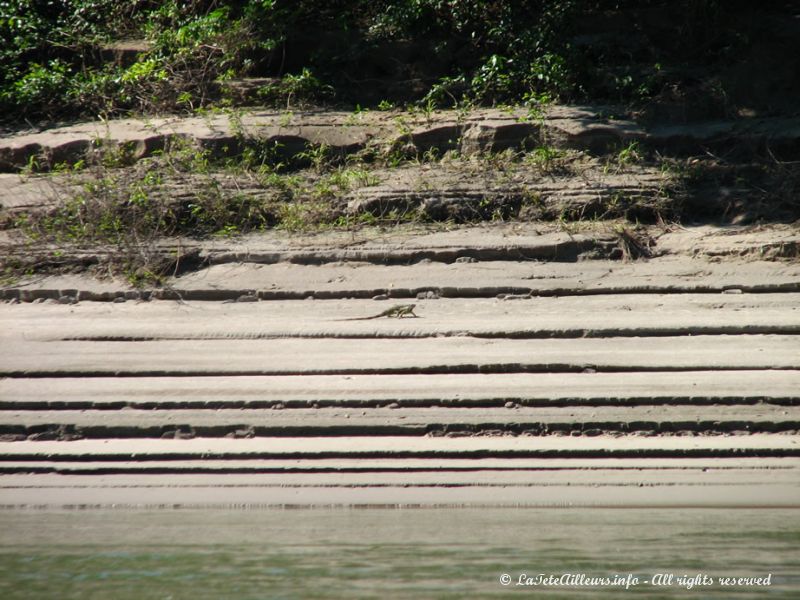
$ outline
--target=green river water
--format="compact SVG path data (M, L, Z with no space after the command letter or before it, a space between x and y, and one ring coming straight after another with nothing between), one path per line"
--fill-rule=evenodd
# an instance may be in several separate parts
M730 510L426 508L390 509L329 509L221 510L164 509L160 510L0 510L0 599L104 599L417 598L529 597L538 599L643 598L695 599L716 598L800 598L800 510ZM518 585L521 576L537 578L540 574L558 579L563 575L639 579L629 587ZM770 585L720 585L719 577L768 577ZM712 585L699 585L700 576L714 579ZM505 573L511 583L500 583Z

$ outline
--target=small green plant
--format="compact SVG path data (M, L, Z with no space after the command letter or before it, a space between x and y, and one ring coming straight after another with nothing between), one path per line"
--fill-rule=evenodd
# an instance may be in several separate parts
M433 114L436 109L437 104L435 100L431 98L427 98L422 106L422 110L426 120L426 122L429 126L433 121Z
M634 165L639 164L643 161L643 153L639 144L637 141L633 141L628 144L606 158L604 168L605 173L613 172L619 173Z
M448 76L442 77L438 82L433 85L422 100L424 105L432 104L446 106L449 104L455 107L462 105L466 99L464 92L467 88L464 74L454 77ZM461 94L461 99L457 98L455 94Z
M350 126L355 125L361 121L364 116L369 112L369 109L362 108L359 104L357 104L352 114L348 115L348 116L344 123L345 126Z
M317 173L323 173L333 164L334 160L333 153L329 145L322 143L320 144L308 144L305 151L296 154L296 160L301 163L309 163Z
M237 109L228 109L224 111L227 117L231 133L241 141L247 137L243 121L243 114L241 110Z
M259 99L269 104L283 103L288 111L294 102L301 105L313 101L322 101L333 96L334 90L331 86L323 83L314 75L310 69L304 67L299 74L286 74L280 81L263 86L258 91Z
M617 165L621 169L631 165L641 163L643 156L640 145L637 141L632 141L625 147L620 150L617 155L616 160Z
M330 184L335 186L341 191L346 192L352 189L376 185L381 182L378 177L364 168L356 167L350 167L346 168L340 168L329 175L328 180Z
M101 140L97 139L94 144L96 153L103 166L109 169L119 168L132 165L136 159L135 152L136 148L133 142L114 143L107 140ZM74 170L82 161L79 161L72 166Z
M435 163L439 162L440 158L440 152L438 148L433 146L426 150L420 155L416 156L413 160L416 164Z
M295 197L296 193L300 191L302 182L300 176L289 174L282 174L275 172L259 172L255 176L260 185L273 192L278 200L283 201L290 201Z
M566 155L565 151L549 146L538 146L526 154L524 158L525 162L534 166L542 172L548 174L552 173L560 169L563 165L563 160Z
M545 92L539 92L531 91L523 95L523 104L527 109L527 113L524 120L539 124L543 129L545 122L547 109L553 102L551 95Z
M233 159L229 162L229 167L235 171L242 169L257 176L270 175L281 171L288 165L282 160L283 152L283 145L276 141L265 141L254 138L247 138L240 140L244 147L240 156Z
M401 115L399 115L394 118L394 122L400 136L411 136L412 129L406 118Z
M287 109L281 116L279 120L279 127L288 127L291 125L294 115L292 111Z
M290 202L279 205L277 212L277 229L294 232L319 230L329 227L341 217L340 213L331 202L331 196L327 194L314 196L302 202Z
M368 212L362 212L355 214L345 214L341 215L332 223L333 227L344 229L349 229L367 226L373 226L379 223L378 217Z

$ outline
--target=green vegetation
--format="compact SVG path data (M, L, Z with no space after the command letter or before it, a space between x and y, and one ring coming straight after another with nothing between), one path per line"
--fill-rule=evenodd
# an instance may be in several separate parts
M230 157L218 157L178 138L153 156L133 163L130 147L97 139L94 152L75 163L51 165L45 174L37 174L38 161L33 161L24 177L39 177L50 183L55 204L49 209L20 213L2 227L18 229L25 234L28 246L59 248L59 259L85 248L102 247L109 249L98 267L103 274L123 274L136 284L158 282L175 268L172 261L165 261L157 243L171 237L230 236L270 228L292 231L313 231L334 227L343 228L372 224L394 224L412 217L395 211L380 215L347 213L345 195L351 191L381 183L374 170L384 162L365 163L355 156L343 162L332 156L327 146L311 146L287 162L279 161L279 147L262 145L242 137L243 153ZM22 273L30 267L23 254L2 260L5 273ZM43 265L37 257L37 268L59 267L70 262L66 259Z
M276 43L269 37L257 36L251 27L269 10L270 2L226 3L191 1L156 2L117 0L5 0L0 3L0 109L20 111L29 116L52 118L84 114L109 115L129 110L144 112L199 107L218 97L220 82L247 71L252 65L250 53L269 50ZM108 60L114 53L110 43L116 38L146 38L145 49L132 64Z
M7 215L0 227L24 231L27 245L0 259L0 276L79 265L87 248L107 247L107 254L91 252L101 272L123 274L138 285L156 282L176 271L180 257L165 258L158 244L165 238L227 236L274 228L292 232L404 223L546 220L568 223L606 219L654 223L687 215L747 222L762 218L797 218L798 163L789 149L741 148L743 158L708 147L701 156L662 156L644 141L583 153L548 137L544 114L553 102L588 102L615 105L608 113L648 121L680 122L796 110L800 53L787 51L800 40L784 6L756 7L742 0L617 0L339 0L328 2L309 0L0 0L0 128L12 130L65 119L189 112L210 120L225 115L236 138L229 148L206 150L175 139L159 154L137 162L134 148L98 139L86 155L58 165L46 156L31 158L28 176L47 171L57 201L44 210ZM378 115L391 135L348 154L324 144L288 148L247 135L241 105L261 104L280 109L277 126L297 127L302 109L318 106L351 110L341 127L354 127ZM473 154L460 138L420 144L415 128L435 125L439 109L451 108L456 132L471 112L482 106L497 106L535 132L511 150ZM379 185L394 169L416 169L406 196L360 204L359 189ZM449 173L452 189L468 178L498 185L464 201L436 192ZM606 178L617 179L588 199L578 184L562 196L551 190L570 179L590 185ZM646 255L623 226L619 242L624 256ZM664 185L637 182L658 173L660 167ZM764 69L764 57L781 55L781 62Z
M749 52L758 53L771 34L766 20L780 17L788 8L753 7L748 1L658 0L604 2L588 0L344 0L323 3L312 0L166 0L0 0L0 114L34 119L194 110L208 105L243 101L229 81L242 76L270 77L248 99L288 107L306 102L382 108L417 102L424 110L468 104L527 103L534 106L549 98L567 101L602 100L643 104L689 100L711 112L733 112L742 102L742 86L731 64L752 62ZM112 43L127 39L144 40L140 53L125 55ZM792 57L770 80L796 72L797 60ZM708 74L699 80L694 73L702 65Z
M462 222L535 218L549 220L565 217L557 208L533 201L514 179L524 172L527 178L569 176L600 163L579 152L562 150L539 144L527 150L479 153L464 156L453 150L443 153L436 147L420 150L408 142L401 148L374 146L346 156L336 155L328 145L313 145L287 158L279 146L248 138L243 132L238 142L239 154L217 155L177 138L171 141L165 150L135 162L132 147L97 139L93 151L73 164L48 165L41 161L32 161L26 177L39 177L51 184L54 204L48 209L19 213L7 226L24 232L29 248L59 248L59 260L43 264L36 252L31 253L38 270L73 264L84 248L108 248L94 268L102 273L122 274L138 285L158 282L176 269L174 260L165 260L159 244L167 238L227 236L274 228L294 232L439 221ZM469 202L428 204L398 199L355 208L348 206L357 190L379 185L387 172L398 168L417 169L435 169L446 180L491 173L506 191ZM586 215L573 214L572 218L612 218L625 216L632 203L611 198ZM22 273L32 266L26 260L26 248L4 260L6 270ZM425 196L424 181L418 178L419 192ZM46 167L47 173L37 174L37 167Z
M152 158L143 160L123 169L127 152L125 147L104 147L91 162L81 161L74 165L59 165L49 176L56 197L63 198L52 209L19 215L14 224L26 234L30 244L42 243L72 250L93 246L108 247L110 251L101 267L106 273L121 273L138 283L156 281L166 273L170 263L164 263L156 245L159 240L171 236L233 235L268 226L276 222L275 211L264 199L227 185L219 166L212 165L208 153L175 141L169 149Z

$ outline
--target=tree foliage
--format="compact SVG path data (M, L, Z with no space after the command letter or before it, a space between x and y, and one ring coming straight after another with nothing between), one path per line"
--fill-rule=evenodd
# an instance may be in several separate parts
M476 103L518 102L545 97L572 100L602 97L625 101L658 94L666 85L664 63L685 60L724 60L750 41L742 26L753 7L742 1L694 0L601 1L597 0L367 0L248 0L240 3L229 0L0 0L0 112L34 118L194 109L223 98L226 80L247 75L299 78L320 83L302 88L309 96L350 105L418 101L440 106L465 101ZM119 38L145 38L150 46L132 65L110 62L103 46ZM609 22L616 38L604 37L594 24Z

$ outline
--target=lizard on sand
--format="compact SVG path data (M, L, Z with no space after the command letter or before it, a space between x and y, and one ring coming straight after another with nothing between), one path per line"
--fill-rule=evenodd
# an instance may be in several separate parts
M369 320L384 317L392 317L401 318L409 316L417 318L419 316L414 313L415 304L403 304L399 305L396 305L378 314L366 317L360 317L345 319L341 319L342 321L365 320Z

